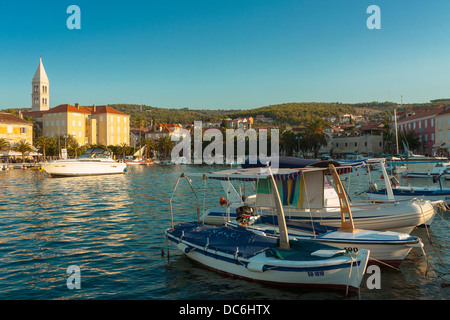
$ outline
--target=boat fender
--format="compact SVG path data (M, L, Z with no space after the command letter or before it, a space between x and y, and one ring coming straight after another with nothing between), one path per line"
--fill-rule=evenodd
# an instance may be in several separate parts
M220 205L223 206L228 205L228 200L227 200L222 196L219 201Z
M126 167L124 170L124 172L125 174L128 170Z
M261 273L265 271L265 265L262 263L254 262L250 262L247 264L247 268L249 271L256 272L261 272Z
M181 251L186 254L190 253L194 248L191 247L183 243L180 243L179 246L178 246Z

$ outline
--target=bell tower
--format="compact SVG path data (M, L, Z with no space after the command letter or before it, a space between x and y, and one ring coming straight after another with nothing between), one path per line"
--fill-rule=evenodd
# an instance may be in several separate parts
M41 57L40 56L39 64L33 77L32 82L32 111L42 111L49 110L49 81L43 65Z

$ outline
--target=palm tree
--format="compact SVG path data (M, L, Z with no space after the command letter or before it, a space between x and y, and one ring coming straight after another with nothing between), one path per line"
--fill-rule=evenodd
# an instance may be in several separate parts
M174 148L174 143L169 136L166 136L159 138L156 145L158 151L163 154L166 159L168 156L169 151Z
M25 161L25 153L33 150L32 147L32 145L27 141L23 139L14 145L13 150L18 152L22 153L22 163L26 162Z
M49 143L50 142L48 137L44 136L39 136L35 141L35 145L41 150L43 154L44 160L45 162L46 156L46 150Z
M141 148L141 136L142 128L145 127L146 123L146 122L143 118L139 117L135 120L135 124L139 129L139 145Z
M329 137L323 130L330 126L327 122L320 118L311 121L306 125L302 141L308 149L314 152L314 158L318 158L320 146L327 146Z
M122 143L118 148L117 150L118 154L122 154L122 158L125 158L125 154L126 156L130 151L131 149L132 148L125 143Z
M154 140L147 138L142 141L144 146L146 147L145 150L145 158L148 158L150 154L150 152L156 149L156 144Z
M11 147L9 142L4 138L0 138L0 151L5 150L10 150Z

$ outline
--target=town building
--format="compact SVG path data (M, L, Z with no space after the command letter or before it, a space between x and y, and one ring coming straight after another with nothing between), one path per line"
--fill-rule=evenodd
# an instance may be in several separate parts
M363 126L357 127L355 130L343 131L333 133L330 153L343 156L346 154L360 154L373 155L383 153L383 135L381 131L384 125L381 123L369 123Z
M129 144L130 130L130 116L124 113L105 105L97 106L81 106L76 103L75 105L65 104L52 108L42 113L43 127L42 134L48 137L52 137L68 135L72 135L81 146L87 144L114 145Z
M437 108L413 110L407 109L403 116L397 119L397 124L399 139L400 142L402 134L411 131L417 132L421 142L421 146L419 150L409 150L411 151L425 155L433 155L435 151L435 119L440 113L444 111L444 105Z
M12 146L22 140L26 141L32 145L33 143L33 124L21 118L9 113L0 112L0 138L6 139L9 143Z
M436 155L443 156L448 156L450 149L450 106L446 106L448 107L444 107L442 112L436 116L435 121L435 142L433 146L435 150Z

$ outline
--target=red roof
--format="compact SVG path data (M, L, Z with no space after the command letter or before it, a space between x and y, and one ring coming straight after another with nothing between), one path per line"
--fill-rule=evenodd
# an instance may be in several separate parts
M32 123L22 119L21 118L9 113L6 113L0 112L0 123L19 124L23 124L32 125Z
M75 106L68 104L62 104L41 113L69 112L75 112L91 114L112 113L126 115L128 115L110 107L105 105L88 107L82 106ZM94 110L95 107L95 112Z
M403 118L402 117L399 121L398 119L398 123L403 122L405 122L422 118L440 114L441 112L445 111L444 105L439 107L426 110L419 111L413 115Z

